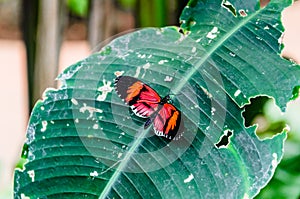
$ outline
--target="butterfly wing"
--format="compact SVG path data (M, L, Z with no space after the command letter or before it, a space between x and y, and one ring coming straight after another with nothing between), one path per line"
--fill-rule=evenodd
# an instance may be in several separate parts
M135 78L128 76L120 76L116 78L115 83L115 89L120 98L128 104L136 115L140 117L145 117L143 118L149 117L156 111L158 107L158 103L161 101L161 97L158 95L156 91L151 88L151 87L139 80Z
M165 103L158 112L153 122L153 126L155 134L159 136L163 136L169 139L173 139L176 135L179 130L183 127L183 123L181 123L181 112L175 108L175 106L171 105L173 104Z

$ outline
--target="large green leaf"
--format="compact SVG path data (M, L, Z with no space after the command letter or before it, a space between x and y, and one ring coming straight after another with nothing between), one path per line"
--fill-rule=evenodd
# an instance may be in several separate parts
M259 140L255 133L255 127L245 128L242 116L242 107L251 97L259 95L268 95L273 97L283 110L292 93L293 87L299 85L299 67L280 57L280 39L283 29L280 19L282 9L289 5L290 1L275 0L262 10L256 0L245 1L192 0L181 15L182 27L150 28L128 34L114 40L100 51L66 69L58 78L64 83L60 89L47 91L43 100L37 103L30 118L23 156L27 161L23 168L15 170L15 198L46 198L81 198L252 198L268 183L283 154L283 143L287 134L283 133L266 140ZM161 95L174 94L174 104L183 114L182 122L185 126L183 136L178 140L170 141L154 135L152 128L143 129L145 120L134 115L115 93L113 86L114 79L121 74L135 77L147 83ZM225 140L229 137L229 144L224 146Z

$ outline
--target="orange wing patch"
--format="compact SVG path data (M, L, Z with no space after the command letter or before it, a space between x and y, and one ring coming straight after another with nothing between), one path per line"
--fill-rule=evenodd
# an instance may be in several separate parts
M136 82L131 86L128 88L127 93L128 94L125 100L127 101L125 102L129 102L130 101L139 94L144 85L142 82L138 81Z
M173 129L175 128L177 124L177 120L179 115L179 112L176 110L170 118L167 124L166 131L165 129L165 134L169 134L167 133L171 130L175 130Z

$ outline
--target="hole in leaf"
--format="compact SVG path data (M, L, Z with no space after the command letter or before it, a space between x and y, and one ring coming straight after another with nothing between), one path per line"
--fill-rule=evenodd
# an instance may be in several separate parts
M191 0L188 2L188 6L192 7L196 7L196 6L198 2L198 0Z
M219 142L214 145L218 148L226 148L230 142L230 138L233 134L233 132L229 130L225 130L223 135L220 137Z
M182 28L179 28L178 32L182 34L184 34L184 32Z
M223 0L222 4L222 8L223 7L233 14L235 17L237 15L235 7L228 1L227 0Z
M261 139L270 138L279 133L281 133L286 126L283 116L279 107L275 105L274 99L271 98L266 96L261 96L250 99L250 104L246 105L245 104L244 111L242 114L245 120L245 126L248 127L256 124L258 126L256 130L256 132L257 136Z
M28 158L28 154L29 148L28 144L25 143L22 149L21 158L27 159Z
M299 97L300 87L300 86L295 86L297 87L294 87L291 100L294 100Z
M240 16L245 17L247 16L247 14L245 10L242 9L240 10L239 11Z

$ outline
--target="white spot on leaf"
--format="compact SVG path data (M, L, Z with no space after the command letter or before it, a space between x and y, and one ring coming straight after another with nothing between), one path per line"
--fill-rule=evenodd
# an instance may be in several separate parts
M173 79L173 77L167 76L166 76L164 80L166 82L171 82Z
M192 53L195 53L197 49L195 48L197 47L193 47L192 49Z
M282 34L280 38L279 36L278 43L281 44L283 43L283 39L284 35Z
M78 105L78 101L74 98L72 98L71 101L74 105Z
M246 192L243 198L244 199L249 199L249 196Z
M134 76L134 77L138 78L138 77L140 73L141 67L139 67L141 66L137 67L136 72Z
M182 42L187 37L187 34L181 34L180 38L176 41L176 43L179 43ZM184 21L184 20L183 20ZM184 23L184 22L183 23Z
M210 39L215 39L217 36L218 31L218 27L215 27L205 36Z
M45 132L47 128L48 122L46 121L42 121L42 125L41 132Z
M97 171L94 171L90 173L90 176L93 177L97 177L99 175Z
M150 66L150 63L146 63L144 66L143 64L143 68L146 69L150 68L151 64Z
M272 161L272 166L275 171L276 166L277 168L278 163L278 159L276 158L278 158L276 153L273 153L272 155L274 159Z
M93 117L93 114L94 112L101 113L103 112L103 110L95 108L96 107L92 107L88 106L84 103L84 106L79 109L80 112L83 113L86 111L88 111L90 114L88 118L86 119L89 119Z
M198 43L203 39L201 38L200 38L195 41Z
M27 172L29 176L30 177L32 182L36 181L35 180L35 171L33 170L31 170Z
M241 90L237 90L234 94L235 97L239 96L241 94Z
M121 158L123 154L121 153L119 153L118 156L118 158Z
M211 110L211 115L214 115L216 110L213 106Z
M112 82L108 81L107 82L104 78L103 81L103 86L98 88L98 91L102 92L101 95L100 94L97 98L98 101L104 101L106 98L108 93L111 92L112 92L113 88L114 87L111 87Z
M213 97L211 93L209 93L209 91L205 88L201 86L201 88L203 91L208 97L209 98L211 99Z
M236 54L232 52L228 53L231 55L229 56L235 57L236 55Z
M99 127L99 125L98 124L94 124L93 127L93 129L98 129Z
M161 65L168 62L168 60L161 60L157 63L160 65Z
M188 179L187 177L184 181L184 183L188 183L192 180L194 179L193 173L192 175L191 173L188 177Z
M114 73L117 77L123 75L124 73L124 71L115 71Z
M23 193L21 193L21 199L29 199L31 198L27 196Z

